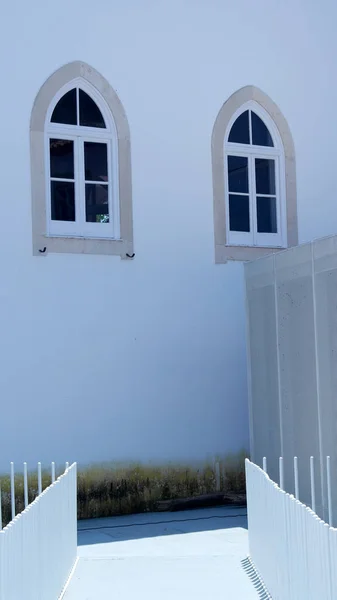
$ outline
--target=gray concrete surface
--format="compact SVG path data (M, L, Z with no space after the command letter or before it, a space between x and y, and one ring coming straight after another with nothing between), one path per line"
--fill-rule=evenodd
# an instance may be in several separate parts
M79 522L78 542L79 559L63 600L133 600L152 600L222 599L254 600L263 597L243 566L248 553L248 542L246 508L215 508L175 513L146 514Z

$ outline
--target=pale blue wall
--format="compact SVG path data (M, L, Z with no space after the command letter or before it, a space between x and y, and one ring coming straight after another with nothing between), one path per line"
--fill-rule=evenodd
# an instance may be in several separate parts
M332 20L329 16L331 2L280 2L241 0L171 1L61 0L54 5L41 0L30 3L21 1L6 6L6 24L0 38L2 89L0 96L1 131L0 156L1 357L0 384L2 431L0 442L0 464L10 461L130 459L191 460L248 447L244 293L242 264L214 265L212 189L210 143L213 124L220 107L232 92L249 83L260 87L278 104L292 129L297 153L300 240L333 231L337 217L337 185L335 175L336 86L334 77L335 55L331 50ZM116 90L126 110L131 130L133 177L135 260L130 262L107 256L50 255L46 258L32 257L29 145L29 118L34 99L44 80L61 65L74 60L84 60L102 73Z

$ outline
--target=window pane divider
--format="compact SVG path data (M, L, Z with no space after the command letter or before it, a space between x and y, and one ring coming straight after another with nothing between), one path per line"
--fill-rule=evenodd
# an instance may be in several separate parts
M101 140L104 139L109 140L111 137L111 131L106 128L96 128L90 127L61 124L49 123L47 132L50 137L56 137L62 139L63 135L68 140L68 136L72 136L70 138L79 136L84 137L89 137L88 141L93 137ZM76 130L76 134L74 134L74 130Z
M233 143L234 142L227 142L226 145L226 152L230 154L237 155L247 156L249 154L263 158L277 157L280 153L279 149L272 147Z
M252 123L251 110L248 111L249 115L249 135L250 145L252 145Z
M69 179L71 178L61 178L53 176L54 177L50 177L50 181L63 182L69 182L73 183L75 182L75 178Z
M89 184L102 185L108 186L109 185L109 181L89 180L84 180L85 184Z
M77 85L76 90L76 125L79 126L80 119L79 102L79 88Z
M85 192L85 184L84 179L85 175L84 156L84 139L79 137L78 142L78 150L77 154L78 158L78 177L76 193L76 200L78 208L78 218L79 230L82 234L85 224L85 209L86 205Z
M249 158L248 170L249 176L250 205L250 216L251 230L253 237L253 243L255 246L256 240L257 219L256 208L256 197L255 188L256 184L255 179L255 160L252 154Z
M231 195L236 195L243 196L241 195L248 196L249 194L249 192L234 192L233 190L233 192L229 190L228 194L229 193Z
M260 197L273 198L278 197L277 193L276 192L273 194L268 194L256 193L256 197Z

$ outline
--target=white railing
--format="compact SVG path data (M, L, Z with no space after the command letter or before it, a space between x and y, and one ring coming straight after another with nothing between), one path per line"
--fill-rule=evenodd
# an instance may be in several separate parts
M15 474L14 463L10 462L10 493L11 515L11 519L12 521L17 514L16 507L16 501L17 501L15 485ZM29 503L28 497L29 493L28 473L26 461L23 464L23 494L24 506L26 509ZM38 462L37 467L37 488L35 491L35 498L43 492L42 480L42 469L41 462ZM3 515L2 511L3 497L2 489L0 480L0 531L3 526ZM54 483L56 477L55 462L51 462L51 483ZM69 462L65 462L65 469L67 470L69 466ZM9 519L7 519L6 524L11 520ZM29 474L32 475L33 471Z
M250 558L264 585L273 600L335 600L337 596L337 530L331 527L323 521L308 507L292 496L280 489L261 468L246 459L246 474L249 544Z
M307 497L307 503L303 501L303 496L300 492L299 464L298 457L293 457L293 477L289 472L289 461L288 464L288 470L286 479L292 490L294 490L294 497L298 500L307 505L310 499L310 506L315 513L321 512L317 509L316 500L316 493L317 483L315 475L314 457L311 455L308 461L309 469L308 468L309 476L310 493ZM319 465L319 477L323 475L326 482L326 490L323 488L324 496L327 502L327 506L322 508L324 515L318 515L324 518L325 514L329 525L334 526L333 511L332 481L331 474L331 460L329 455L326 458L325 470L323 467L324 463ZM278 477L279 487L283 490L292 493L289 489L287 490L285 484L284 464L283 457L279 457L279 473ZM267 474L267 458L264 456L262 461L263 469ZM302 471L302 476L305 468L303 459L301 463ZM293 479L293 486L291 480ZM275 472L275 468L272 470Z
M47 488L0 532L0 600L57 600L60 596L76 560L77 550L77 491L76 462L70 468Z

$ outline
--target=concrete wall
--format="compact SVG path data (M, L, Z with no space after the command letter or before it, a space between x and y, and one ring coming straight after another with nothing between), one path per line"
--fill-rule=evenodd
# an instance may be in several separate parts
M294 493L293 457L298 456L300 499L311 506L309 462L312 455L315 459L316 501L318 514L327 519L328 515L326 469L326 457L331 455L332 467L332 487L334 511L334 526L337 521L337 485L335 476L337 465L337 374L336 363L337 341L337 236L316 241L246 265L246 269L250 372L251 449L253 460L262 465L263 456L267 457L268 471L274 480L279 481L278 466L278 456L284 456L286 492Z
M237 89L251 83L261 88L280 106L294 136L297 158L299 230L301 241L332 231L337 213L337 183L334 172L336 85L330 78L336 63L331 47L333 34L332 3L249 1L144 0L137 2L110 0L60 0L57 4L39 0L29 4L23 0L7 5L0 39L1 81L0 107L1 121L0 166L1 363L0 384L2 432L0 438L0 468L10 460L29 461L170 460L190 461L237 451L248 445L244 292L242 264L214 265L214 256L210 138L214 121L223 102ZM41 85L59 66L74 60L84 60L108 79L124 105L131 129L135 258L131 263L116 257L50 254L46 258L32 257L29 134L29 121L34 99Z

